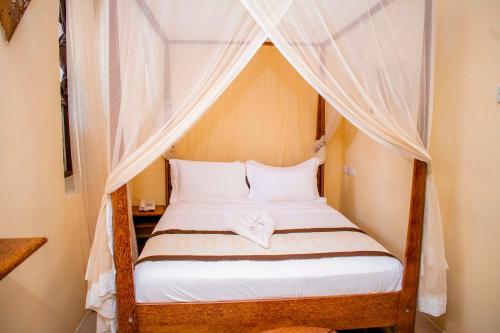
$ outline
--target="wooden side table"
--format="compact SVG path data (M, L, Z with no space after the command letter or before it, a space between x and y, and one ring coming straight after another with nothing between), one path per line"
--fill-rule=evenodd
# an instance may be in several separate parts
M146 212L140 211L138 206L132 206L133 214L133 218L139 254L141 252L147 240L151 235L156 225L164 213L166 209L166 205L156 205L155 211L150 211Z

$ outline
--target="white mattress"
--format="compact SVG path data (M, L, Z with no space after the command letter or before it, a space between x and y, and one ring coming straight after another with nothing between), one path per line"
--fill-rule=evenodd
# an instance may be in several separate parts
M136 300L140 302L182 302L261 299L340 295L397 291L401 289L402 265L398 260L390 257L347 257L274 261L221 261L213 262L191 261L159 261L143 262L135 267L134 275ZM196 203L180 202L170 205L154 231L169 229L210 230L226 230L223 223L225 214L259 210L266 210L274 220L276 229L324 227L354 227L355 225L334 209L322 202L280 203L264 204L252 203L230 204Z

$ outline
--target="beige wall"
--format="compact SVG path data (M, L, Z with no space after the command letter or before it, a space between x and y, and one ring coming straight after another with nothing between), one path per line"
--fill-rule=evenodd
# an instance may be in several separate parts
M355 223L364 229L391 251L401 258L404 253L404 247L406 236L406 225L408 216L412 169L412 162L401 157L390 150L376 143L351 125L346 122L343 131L343 154L342 158L344 165L348 165L355 169L355 177L341 173L340 206L340 211Z
M449 333L482 332L498 332L500 328L500 268L497 251L500 237L500 105L495 102L495 86L500 84L500 0L439 0L437 8L437 37L435 83L435 105L431 154L442 207L447 255L450 267L448 279L449 294L448 313L436 322ZM345 125L343 137L343 158L345 163L356 168L356 177L342 176L340 206L342 212L366 229L391 250L400 256L403 252L411 173L411 163L376 144L351 126Z
M159 158L147 168L133 179L129 184L130 191L133 205L139 205L140 199L154 200L157 205L164 205L166 200L165 185L165 158Z
M500 0L467 1L463 0L440 0L438 6L435 93L435 110L431 153L434 157L434 168L442 206L449 273L449 300L448 313L442 323L450 333L481 332L487 333L500 331L500 262L498 254L500 241L500 104L495 103L495 86L500 84Z
M0 332L73 332L84 312L84 298L86 287L84 279L86 236L76 213L78 201L75 195L66 196L63 173L58 61L58 1L54 0L32 1L9 46L0 37L0 144L1 159L0 170L0 201L2 205L0 211L0 237L48 236L48 243L0 282Z

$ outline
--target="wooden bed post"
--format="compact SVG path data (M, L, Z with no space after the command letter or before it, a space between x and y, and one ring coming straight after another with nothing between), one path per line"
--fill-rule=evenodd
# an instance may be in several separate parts
M414 159L414 165L409 217L404 265L403 279L398 312L397 329L397 333L414 333L416 310L420 267L421 251L423 228L425 200L427 163Z
M131 251L131 237L129 227L128 201L126 184L112 194L113 218L114 261L116 270L116 287L118 314L118 332L133 332L137 331L136 309L133 275L133 263Z
M133 263L131 249L131 237L129 227L128 200L126 184L112 194L113 226L113 237L114 259L116 274L115 278L118 313L118 332L135 332L137 329L137 323L135 311L136 304L133 277ZM117 12L118 0L109 0L109 71L110 109L115 110L120 110L121 91L119 51L118 17ZM111 116L116 118L117 112L112 112Z
M410 211L407 235L403 280L398 313L397 326L397 332L406 333L413 333L415 328L415 322L421 259L421 253L424 218L427 167L427 163L414 159L414 166L413 179L410 206ZM430 82L431 76L432 66L430 66L432 59L431 48L432 50L432 0L426 0L425 7L425 40L426 46L425 51L426 73L425 78L426 82L425 113L429 117L429 112L430 102L428 98L431 93L429 90L431 86ZM419 127L420 135L426 144L425 138L427 133L425 129ZM426 117L421 125L422 127L427 122Z
M317 117L316 136L316 140L319 140L325 133L325 101L323 97L319 94L318 94ZM318 167L318 172L317 179L319 195L322 196L324 195L324 163Z
M317 113L316 140L319 140L322 136L326 134L326 130L325 128L326 124L325 105L325 100L318 92ZM322 196L324 195L324 164L319 166L317 178L319 195ZM322 65L325 65L325 48L322 43L320 46L320 61ZM324 75L324 68L322 66L320 70L321 75Z

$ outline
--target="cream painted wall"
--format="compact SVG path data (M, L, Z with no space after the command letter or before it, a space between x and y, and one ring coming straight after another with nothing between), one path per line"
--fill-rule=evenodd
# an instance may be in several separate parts
M434 102L433 133L431 141L431 154L442 207L447 255L450 267L448 278L449 297L447 314L436 321L447 333L461 333L470 332L487 333L500 331L500 283L500 267L498 257L498 246L500 238L500 105L495 102L495 86L500 84L500 0L438 0L437 5L437 37ZM346 123L343 135L343 161L357 170L355 178L342 175L340 205L342 212L369 232L400 257L403 253L408 211L412 164L374 142Z
M77 213L78 197L74 195L66 196L63 175L58 56L58 0L38 0L31 3L9 46L0 37L0 143L1 160L0 169L0 201L2 205L0 211L0 237L47 236L49 242L0 282L0 332L73 332L83 314L86 286L84 279L85 260L88 238Z
M341 212L379 241L398 257L403 258L406 235L406 225L408 217L412 170L412 162L401 157L392 151L376 143L351 125L346 122L343 129L343 163L354 168L355 177L341 173L340 203L339 207Z
M129 183L129 187L132 199L132 205L139 205L140 199L154 200L157 205L164 205L166 200L165 185L165 158L159 158L146 169L138 175Z
M431 153L434 157L434 169L442 206L447 254L450 268L448 277L449 297L448 314L440 321L449 333L463 333L468 332L487 333L500 331L500 262L498 254L500 241L500 105L495 102L495 86L500 84L500 0L439 0L438 4L435 85L435 107Z

